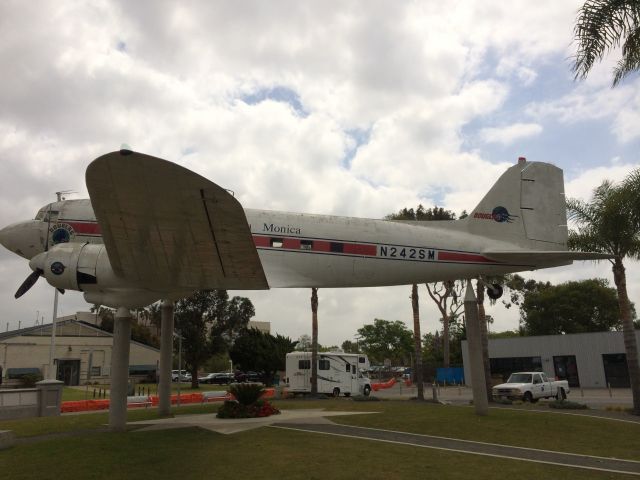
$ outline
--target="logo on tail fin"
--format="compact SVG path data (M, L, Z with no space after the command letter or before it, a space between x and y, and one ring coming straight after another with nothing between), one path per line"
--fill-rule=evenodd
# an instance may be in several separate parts
M506 208L501 206L498 206L493 209L491 213L484 213L476 212L473 217L475 218L487 220L493 220L499 223L512 223L514 218L516 218L519 216L511 215Z

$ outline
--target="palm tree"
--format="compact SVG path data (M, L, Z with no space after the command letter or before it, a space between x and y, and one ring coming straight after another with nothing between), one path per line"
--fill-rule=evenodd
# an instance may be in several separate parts
M634 413L640 415L640 366L638 362L638 351L631 311L631 306L627 292L624 259L628 257L637 259L640 255L640 201L638 197L640 190L640 171L635 170L622 185L615 185L607 180L595 189L591 202L585 202L575 199L568 199L567 204L570 219L577 223L577 231L572 230L569 234L569 247L576 250L593 251L611 254L613 258L609 260L612 265L614 280L617 290L620 315L622 323L626 356L632 392Z
M422 349L420 331L419 301L417 284L412 284L412 297L411 295L413 315L414 331L415 368L414 366L417 390L417 400L424 400L423 370L422 367Z
M311 300L312 318L312 348L311 371L311 395L317 395L318 391L317 387L318 351L318 321L317 317L318 305L318 301L317 288L313 287L312 290Z
M575 41L578 45L578 49L572 69L576 79L584 79L596 61L602 60L605 54L622 44L622 56L614 69L613 87L630 73L640 68L640 0L587 0L579 11L577 21L574 29Z

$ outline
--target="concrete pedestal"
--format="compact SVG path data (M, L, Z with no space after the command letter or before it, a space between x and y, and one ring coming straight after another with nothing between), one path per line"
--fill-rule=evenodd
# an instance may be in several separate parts
M126 427L127 401L127 394L129 367L129 360L131 329L131 314L127 308L122 307L117 310L114 321L114 327L111 374L109 417L109 429L112 431L124 431Z
M482 355L482 344L480 336L480 330L477 301L470 279L467 282L464 304L469 353L470 368L474 407L477 415L488 415L488 403L486 385L484 374L484 367Z
M159 383L158 390L159 402L158 411L159 415L169 415L171 407L171 385L172 381L171 377L174 321L174 302L165 299L162 304L160 361L159 374Z
M36 387L39 393L39 416L43 417L48 416L59 416L61 412L62 393L63 391L64 382L56 380L43 380L36 383Z

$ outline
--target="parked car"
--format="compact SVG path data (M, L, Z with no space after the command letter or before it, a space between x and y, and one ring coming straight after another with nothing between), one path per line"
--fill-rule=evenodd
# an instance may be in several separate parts
M172 380L173 382L177 382L180 378L181 381L191 381L191 374L189 373L185 370L172 370Z
M213 383L212 381L215 376L219 374L216 373L209 373L206 375L198 378L198 382L200 383L207 384Z
M512 373L507 382L493 387L492 392L494 398L520 399L528 402L535 403L541 398L549 398L553 397L559 400L564 400L570 391L567 380L553 381L549 381L545 373L539 372L518 372Z
M235 382L235 378L233 373L215 373L214 375L209 382L209 383L222 385L227 385Z

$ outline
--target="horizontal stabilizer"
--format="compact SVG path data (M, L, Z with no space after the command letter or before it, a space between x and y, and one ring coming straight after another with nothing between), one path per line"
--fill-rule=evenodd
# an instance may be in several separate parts
M604 260L614 257L608 254L592 252L568 251L551 251L529 250L517 250L515 251L486 251L482 252L483 256L502 263L527 265L556 264L560 265L566 263L576 260Z

